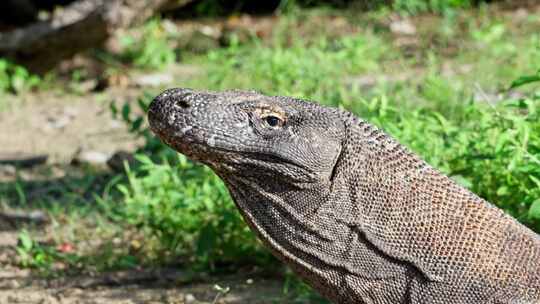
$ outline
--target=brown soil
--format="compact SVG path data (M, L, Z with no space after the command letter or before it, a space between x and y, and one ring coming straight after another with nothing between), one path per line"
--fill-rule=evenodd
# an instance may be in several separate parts
M207 282L195 283L183 283L183 273L170 275L165 278L145 277L136 272L127 272L115 279L113 275L104 275L98 278L92 277L81 277L58 280L50 280L46 281L30 278L28 271L0 271L0 303L72 304L79 303L104 304L169 303L174 304L187 303L253 303L257 304L270 303L285 303L289 302L282 294L282 283L278 281L259 278L251 278L238 274L226 277L214 277ZM216 285L230 291L224 294L216 289ZM136 278L130 280L130 276Z
M49 154L49 161L53 163L62 162L69 162L76 153L80 149L101 151L105 153L111 153L118 149L133 150L137 144L132 136L126 132L126 128L122 122L112 119L107 103L113 99L97 101L99 96L87 96L59 95L45 92L24 97L9 97L14 100L6 100L11 105L9 109L0 113L0 143L2 144L1 153L8 154Z

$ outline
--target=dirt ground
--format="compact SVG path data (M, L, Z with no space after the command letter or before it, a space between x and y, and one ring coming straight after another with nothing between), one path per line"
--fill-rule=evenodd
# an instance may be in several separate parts
M33 155L45 154L49 157L48 164L63 163L69 163L79 152L98 152L109 156L114 152L122 150L130 152L135 149L138 143L131 134L127 133L127 127L121 120L113 118L110 108L111 102L120 107L126 102L133 103L133 110L137 110L136 101L144 92L159 92L160 88L177 85L202 71L196 66L180 64L162 73L127 72L116 77L123 80L115 80L120 83L110 84L106 90L95 92L89 89L79 88L80 92L59 87L49 90L41 90L37 92L29 92L19 96L9 95L0 97L4 99L0 105L7 104L0 112L0 159L10 156ZM83 83L79 87L89 86Z
M94 304L131 304L146 303L150 304L165 303L175 304L218 303L287 303L286 298L282 297L283 282L261 278L253 278L240 274L202 279L194 279L189 275L177 270L143 271L131 271L103 274L95 277L85 276L45 280L33 277L29 271L25 270L7 268L0 271L0 303L51 304L73 304L77 303ZM217 289L216 285L229 290L225 294Z
M268 278L259 274L243 274L239 272L229 275L210 275L202 273L189 273L177 268L143 269L71 276L61 276L57 278L43 277L29 269L24 269L12 264L17 254L15 250L18 240L18 231L0 231L0 303L43 304L153 304L161 303L174 304L220 303L224 304L243 303L263 304L268 303L293 303L290 296L283 295L283 282L276 278Z

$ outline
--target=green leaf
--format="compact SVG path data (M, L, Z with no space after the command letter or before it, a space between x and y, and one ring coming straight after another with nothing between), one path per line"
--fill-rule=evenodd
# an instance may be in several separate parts
M130 132L136 132L140 130L141 126L144 121L143 117L138 117L132 122Z
M26 230L23 230L19 235L19 240L23 249L27 251L29 251L31 250L33 246L33 242L31 238Z
M528 214L531 219L540 219L540 199L536 199L530 206Z
M527 84L540 81L540 70L538 70L538 72L534 75L530 75L522 76L512 82L509 89L513 89Z
M138 257L136 257L132 255L127 255L119 258L118 262L117 260L118 266L120 266L123 268L133 268L137 266L139 262L137 258Z
M210 251L215 247L217 240L217 233L213 226L210 224L203 227L201 231L197 242L197 254L200 255L210 255Z
M152 99L147 96L147 94L145 94L144 98L141 98L137 99L137 102L140 108L141 109L146 113L148 110L150 102L146 101L147 99L151 101Z
M129 117L131 112L131 108L129 104L127 103L125 103L122 107L122 119L127 122L130 122L130 117Z
M113 119L114 118L117 118L118 112L118 108L115 103L116 102L112 101L109 104L109 108L112 114Z
M468 179L461 175L454 175L450 177L456 182L462 186L466 188L472 188L472 182Z
M500 196L504 196L509 194L509 190L508 187L504 186L500 187L497 191L497 195Z

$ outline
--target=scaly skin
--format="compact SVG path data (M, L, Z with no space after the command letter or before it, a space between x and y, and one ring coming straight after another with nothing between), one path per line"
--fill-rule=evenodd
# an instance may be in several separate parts
M207 164L224 180L239 210L250 227L278 258L284 262L323 295L335 303L540 303L540 237L495 207L457 184L428 165L389 136L368 123L347 112L287 97L272 97L244 91L209 92L186 89L172 89L164 92L152 102L148 115L152 130L169 146L193 159Z

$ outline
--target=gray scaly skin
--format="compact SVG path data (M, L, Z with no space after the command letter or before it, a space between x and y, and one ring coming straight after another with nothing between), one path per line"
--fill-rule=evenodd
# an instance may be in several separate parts
M211 167L225 182L239 210L250 227L274 254L323 295L335 303L540 303L540 237L512 218L434 169L382 131L348 112L288 97L272 97L244 91L209 92L186 89L170 89L156 97L150 107L148 115L152 131L174 149Z

